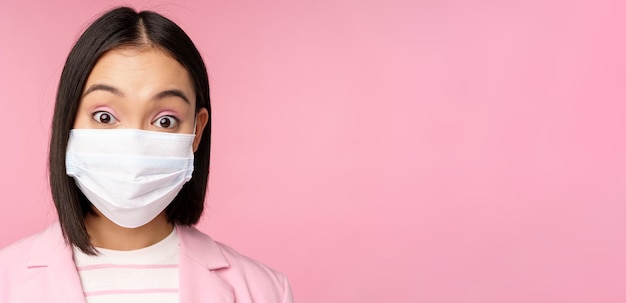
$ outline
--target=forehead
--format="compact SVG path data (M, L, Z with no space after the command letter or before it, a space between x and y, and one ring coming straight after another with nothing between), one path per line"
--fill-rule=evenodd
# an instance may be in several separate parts
M94 84L104 84L113 86L128 94L138 97L148 94L153 94L163 90L172 89L179 89L186 93L195 103L195 93L189 72L176 60L167 53L157 48L151 47L141 48L118 48L107 52L97 61L88 78L82 90Z

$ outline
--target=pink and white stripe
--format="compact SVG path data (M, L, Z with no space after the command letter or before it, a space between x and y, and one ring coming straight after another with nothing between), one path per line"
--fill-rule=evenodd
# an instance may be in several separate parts
M96 303L113 302L120 303L131 302L135 303L148 302L154 303L179 302L179 294L178 241L175 231L162 241L146 248L130 251L118 251L103 249L98 249L100 253L98 256L89 256L84 254L77 249L74 250L74 259L81 281L87 303Z

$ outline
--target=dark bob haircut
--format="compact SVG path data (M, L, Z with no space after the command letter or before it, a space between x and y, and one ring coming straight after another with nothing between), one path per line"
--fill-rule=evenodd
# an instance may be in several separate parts
M73 179L66 174L66 152L70 131L73 127L84 87L88 77L99 58L108 51L119 48L135 48L154 47L168 54L175 59L188 71L193 82L196 95L196 112L205 107L209 113L207 125L198 148L194 155L194 170L192 178L182 189L165 210L169 221L174 224L187 226L196 224L202 215L208 179L210 152L211 117L208 78L206 68L201 56L191 40L181 28L167 18L150 11L137 12L127 7L120 7L107 12L94 21L79 38L70 52L61 75L57 93L53 119L49 158L49 176L52 195L64 236L67 242L92 255L97 253L90 241L84 221L85 216L93 210L93 206L77 187Z

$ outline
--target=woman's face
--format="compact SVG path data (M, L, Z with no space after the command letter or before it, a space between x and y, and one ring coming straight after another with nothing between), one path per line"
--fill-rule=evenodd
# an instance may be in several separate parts
M196 97L192 81L187 70L174 59L158 49L149 47L144 49L125 48L112 50L104 54L95 65L86 82L75 120L74 128L110 129L129 128L153 131L190 134L194 132L194 119L196 119L196 137L193 148L197 149L204 128L208 120L208 112L203 107L196 115L195 110Z

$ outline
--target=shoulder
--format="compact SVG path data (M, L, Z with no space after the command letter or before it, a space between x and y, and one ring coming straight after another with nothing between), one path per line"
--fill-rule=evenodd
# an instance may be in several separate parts
M271 297L267 302L293 302L290 285L285 275L254 259L244 255L229 246L214 240L209 236L194 228L180 228L181 241L186 242L182 244L187 247L192 251L186 251L199 263L203 264L231 285L237 294L238 289L242 289L253 297L257 294L261 294ZM252 300L255 301L265 301L263 300ZM189 242L194 242L191 246Z

